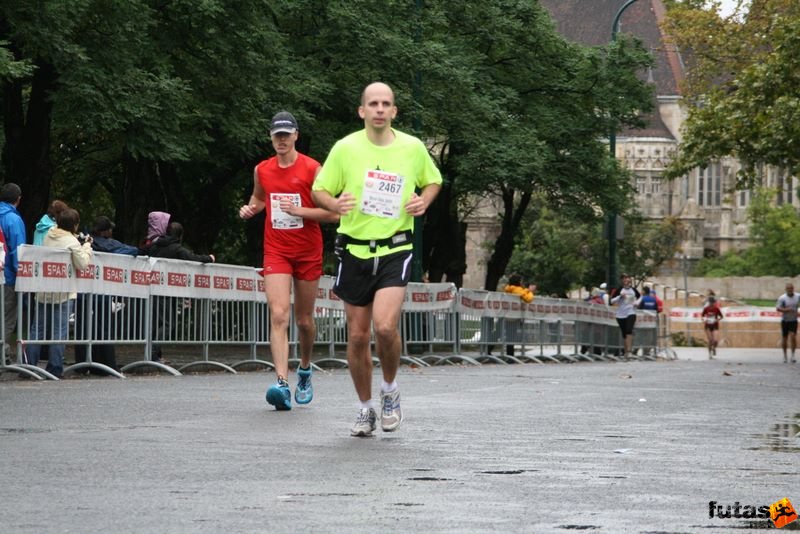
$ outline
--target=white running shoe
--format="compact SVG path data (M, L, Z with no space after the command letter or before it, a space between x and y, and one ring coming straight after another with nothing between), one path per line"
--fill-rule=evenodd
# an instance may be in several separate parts
M362 408L360 411L355 423L351 429L351 436L356 437L370 437L376 428L376 420L377 418L375 410L371 408Z
M392 432L398 428L403 419L402 411L400 405L400 397L399 388L393 391L388 393L381 391L381 401L382 409L381 420L382 430L386 432Z

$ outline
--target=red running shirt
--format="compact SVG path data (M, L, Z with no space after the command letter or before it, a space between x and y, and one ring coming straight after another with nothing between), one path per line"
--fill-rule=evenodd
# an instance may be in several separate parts
M295 163L287 168L281 168L275 156L257 164L256 171L259 183L265 194L265 206L266 214L264 238L264 251L278 254L292 258L311 260L322 255L322 236L319 223L315 221L291 216L279 209L280 198L288 198L297 205L312 208L316 207L311 196L311 190L317 170L321 165L315 160L299 152Z

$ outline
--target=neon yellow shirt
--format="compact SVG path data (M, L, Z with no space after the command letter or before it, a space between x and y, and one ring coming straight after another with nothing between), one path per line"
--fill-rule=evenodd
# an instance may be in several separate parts
M362 240L383 239L413 228L413 217L405 211L405 205L410 199L415 189L442 182L441 175L423 143L415 137L393 129L395 140L389 146L377 146L369 141L365 130L358 131L343 138L334 145L313 185L313 190L325 191L335 197L344 192L350 192L356 200L356 205L348 214L341 217L338 232ZM411 243L393 248L379 246L375 253L370 253L368 245L348 245L348 250L354 255L361 258L380 256L413 248Z

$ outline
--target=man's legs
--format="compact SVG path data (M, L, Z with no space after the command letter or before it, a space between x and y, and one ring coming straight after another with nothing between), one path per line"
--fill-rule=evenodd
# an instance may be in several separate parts
M345 308L347 320L348 337L347 356L350 373L358 397L362 404L368 403L371 399L372 364L370 346L370 331L372 315L373 302L363 307L345 303Z
M376 350L381 366L384 382L391 384L395 380L400 361L401 341L398 326L402 305L406 291L406 287L387 287L377 291L374 298L372 315L376 337Z
M6 354L8 358L13 360L14 349L8 341L12 332L16 331L18 310L17 295L13 285L3 285L4 299L4 316L5 338L3 342L5 346Z
M297 325L300 350L300 364L297 370L298 381L294 399L300 404L308 404L313 398L313 389L311 381L311 359L316 332L313 314L317 294L318 280L304 280L294 279L294 305L295 321Z
M277 273L264 276L265 290L270 313L270 349L278 380L277 384L270 387L266 395L267 401L279 410L291 410L290 394L287 381L288 373L288 331L290 312L290 290L292 278L290 274Z
M791 358L792 364L796 362L795 352L796 354L796 333L790 331L789 334L789 342L791 353ZM785 350L784 353L785 355Z
M376 334L376 347L383 375L383 383L381 389L381 425L383 430L389 432L396 430L399 426L403 418L400 403L400 394L395 381L400 362L401 342L398 324L406 289L405 287L388 287L377 291L373 305L373 321Z
M284 379L288 378L288 330L290 315L290 291L292 278L290 274L279 273L265 276L265 291L268 303L270 315L270 349L277 376Z
M309 368L316 333L316 329L313 315L319 280L300 280L294 279L295 300L294 304L295 318L298 329L298 335L300 348L301 366L304 368Z
M792 332L786 327L786 323L781 323L781 347L783 350L783 362L786 363L789 359L785 350L789 348L789 335Z

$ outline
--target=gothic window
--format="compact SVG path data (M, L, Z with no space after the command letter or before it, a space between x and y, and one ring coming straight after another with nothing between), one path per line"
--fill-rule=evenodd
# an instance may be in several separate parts
M793 202L795 183L795 179L790 176L786 176L783 169L777 169L775 177L775 184L777 191L777 196L776 201L777 205L787 204L791 205Z
M659 177L651 177L651 192L654 194L660 193L662 184L662 179Z
M642 195L647 194L647 177L638 175L636 177L636 182L637 194Z
M700 170L698 177L697 197L698 205L701 206L712 207L721 205L721 167L720 163L716 162Z

